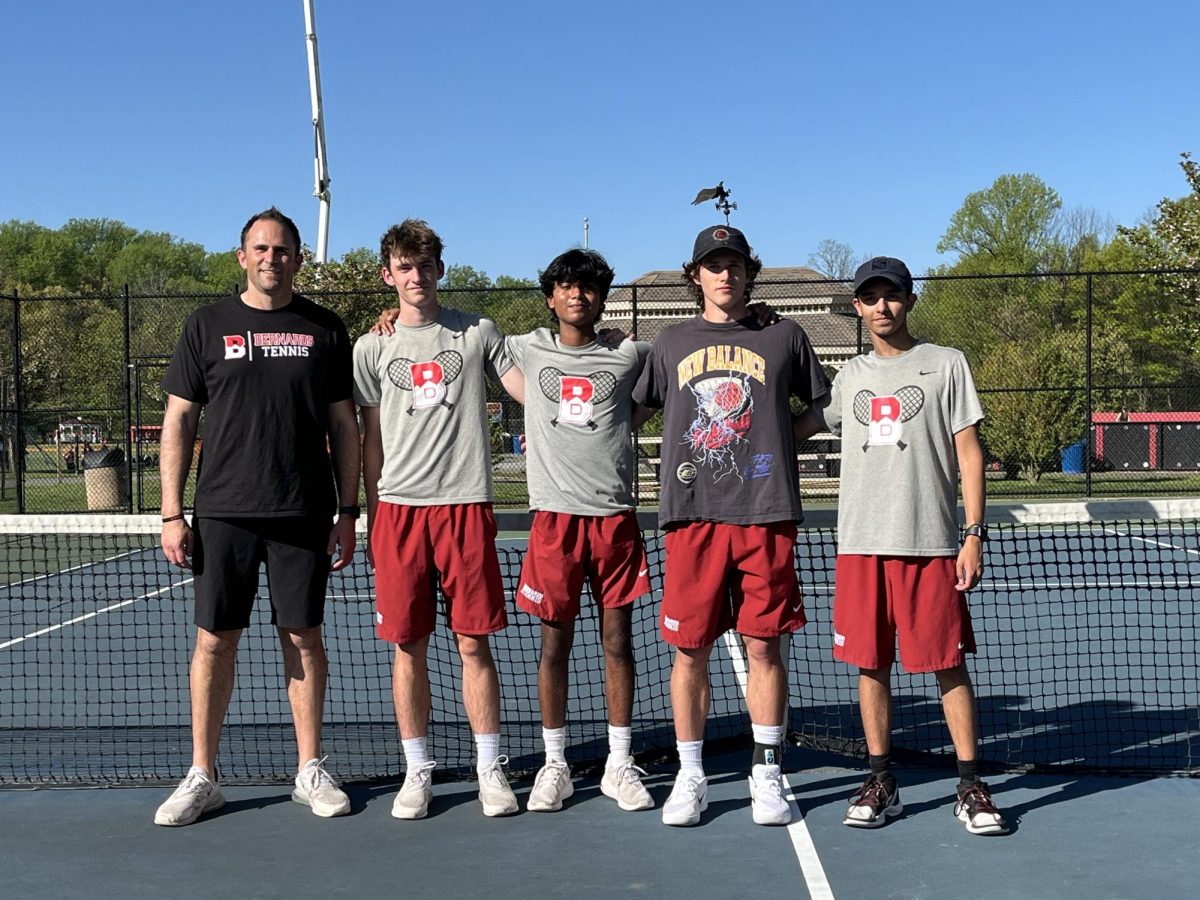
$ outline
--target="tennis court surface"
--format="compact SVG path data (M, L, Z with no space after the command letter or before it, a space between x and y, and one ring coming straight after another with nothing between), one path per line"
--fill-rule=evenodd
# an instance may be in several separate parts
M717 646L707 752L714 801L698 830L665 829L656 814L620 813L588 780L606 750L601 665L593 615L586 615L575 648L569 756L584 785L564 812L484 821L468 780L472 742L457 700L458 670L447 634L436 633L430 655L435 694L431 751L441 764L435 813L423 823L395 823L386 813L403 768L391 709L389 648L374 639L370 577L362 561L333 580L325 632L332 665L324 742L331 770L350 783L356 814L341 822L320 821L286 798L295 758L274 633L261 618L245 636L219 768L231 802L219 816L177 833L150 825L154 807L186 769L189 741L186 671L190 639L188 574L168 569L157 548L158 520L139 517L0 517L0 685L1 845L19 897L66 854L84 880L59 882L58 896L85 892L113 876L137 881L123 896L159 895L178 881L157 881L161 867L193 874L208 889L272 896L266 886L338 886L494 896L551 892L714 896L754 889L757 871L763 888L817 896L1129 896L1158 896L1189 882L1181 819L1197 797L1197 780L1146 776L1200 774L1196 591L1200 577L1200 502L1155 500L995 506L984 584L970 596L981 651L973 660L989 783L1017 829L1005 840L972 838L950 816L952 754L932 678L897 676L895 734L906 814L878 832L859 833L839 825L846 799L863 776L853 673L829 659L834 543L831 514L811 513L798 543L796 560L811 623L791 643L790 779L797 804L797 825L769 830L750 824L745 781L744 659L736 637ZM510 628L495 640L504 700L504 747L522 797L541 761L536 695L537 624L512 608ZM635 651L639 664L634 749L661 806L674 768L667 687L670 657L655 635L657 604L649 601L635 613ZM25 792L21 787L156 784L155 790ZM519 540L501 542L510 595L523 548ZM661 541L647 533L654 585L661 585ZM232 842L258 842L251 861L227 850ZM326 856L344 879L323 881Z

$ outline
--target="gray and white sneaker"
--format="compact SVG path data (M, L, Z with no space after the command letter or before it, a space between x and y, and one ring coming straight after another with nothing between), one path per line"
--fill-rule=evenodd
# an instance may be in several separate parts
M663 808L662 817L664 825L685 827L698 825L702 812L707 809L707 778L702 774L689 774L679 772L671 793Z
M632 757L627 757L623 763L612 767L606 766L601 783L601 790L604 795L616 800L622 810L632 811L652 809L655 805L652 797L640 779L648 773L634 764Z
M198 766L192 766L183 780L169 798L157 809L154 819L155 824L165 826L181 826L191 824L203 815L220 808L225 804L225 799L216 781L210 778L206 770Z
M572 796L574 792L569 765L563 760L548 760L538 773L527 802L527 809L532 812L549 812L561 810L564 800Z
M295 788L292 793L292 799L310 807L315 815L322 817L333 817L343 815L350 811L350 799L340 788L337 782L322 766L326 758L309 760L300 770L295 779Z
M393 803L391 815L397 819L414 820L424 818L427 814L432 795L432 773L436 766L436 762L428 761L419 766L408 770L402 786Z
M903 812L903 808L896 779L892 777L881 778L871 773L856 793L851 796L848 808L843 820L843 824L861 828L875 828L885 826L889 817L897 817Z
M479 773L479 799L482 805L484 815L490 817L510 815L520 811L515 795L509 785L501 767L508 762L508 756L500 756Z
M779 765L756 764L752 766L752 770L749 780L749 786L752 804L752 816L755 823L761 825L787 825L792 819L790 804L786 798L785 784Z

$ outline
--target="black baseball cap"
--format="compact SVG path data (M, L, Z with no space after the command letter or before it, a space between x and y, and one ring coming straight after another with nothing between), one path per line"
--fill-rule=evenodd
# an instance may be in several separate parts
M880 256L871 259L859 266L855 273L853 283L853 292L856 296L864 284L869 281L876 278L882 278L901 288L908 294L913 294L913 281L911 273L904 262L896 258Z
M731 250L745 257L748 261L752 259L751 249L743 233L734 227L726 225L718 225L708 227L701 231L695 241L692 259L692 263L698 262L709 254L718 250Z

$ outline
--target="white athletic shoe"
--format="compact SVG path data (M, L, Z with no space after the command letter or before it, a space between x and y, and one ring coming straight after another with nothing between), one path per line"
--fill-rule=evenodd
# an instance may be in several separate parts
M601 790L604 795L616 800L622 810L632 811L652 809L655 805L652 797L640 779L648 773L634 764L632 757L627 757L620 765L606 768L601 783Z
M391 815L397 819L414 820L424 818L427 814L432 795L432 773L437 763L433 761L428 761L422 765L408 770L402 786L393 803Z
M671 793L663 808L662 816L664 825L687 827L698 825L702 812L707 809L707 778L701 774L686 774L681 771L676 780Z
M509 785L501 767L508 762L508 756L500 756L479 774L479 799L482 805L484 815L490 817L510 815L520 811L515 795Z
M225 799L216 781L210 778L202 767L192 766L184 779L168 799L157 809L154 819L155 824L165 826L181 826L191 824L203 815L220 808L225 804Z
M350 799L340 788L337 782L322 766L326 758L309 760L296 776L292 799L310 807L315 815L322 817L332 817L344 815L350 811Z
M761 825L786 825L791 821L792 815L789 803L785 796L785 784L779 765L756 764L752 766L752 770L749 780L749 787L752 804L752 816L755 823Z
M527 802L527 809L532 812L549 812L561 810L564 800L572 796L574 792L573 784L570 777L570 769L565 760L549 760L538 773Z

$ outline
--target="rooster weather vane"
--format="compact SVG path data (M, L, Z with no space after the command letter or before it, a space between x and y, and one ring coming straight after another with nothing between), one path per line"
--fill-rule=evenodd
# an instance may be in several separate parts
M716 187L703 189L697 194L691 205L698 205L709 200L715 200L715 207L724 214L725 224L729 226L729 216L731 211L738 208L737 203L730 201L731 192L724 187L723 180Z

